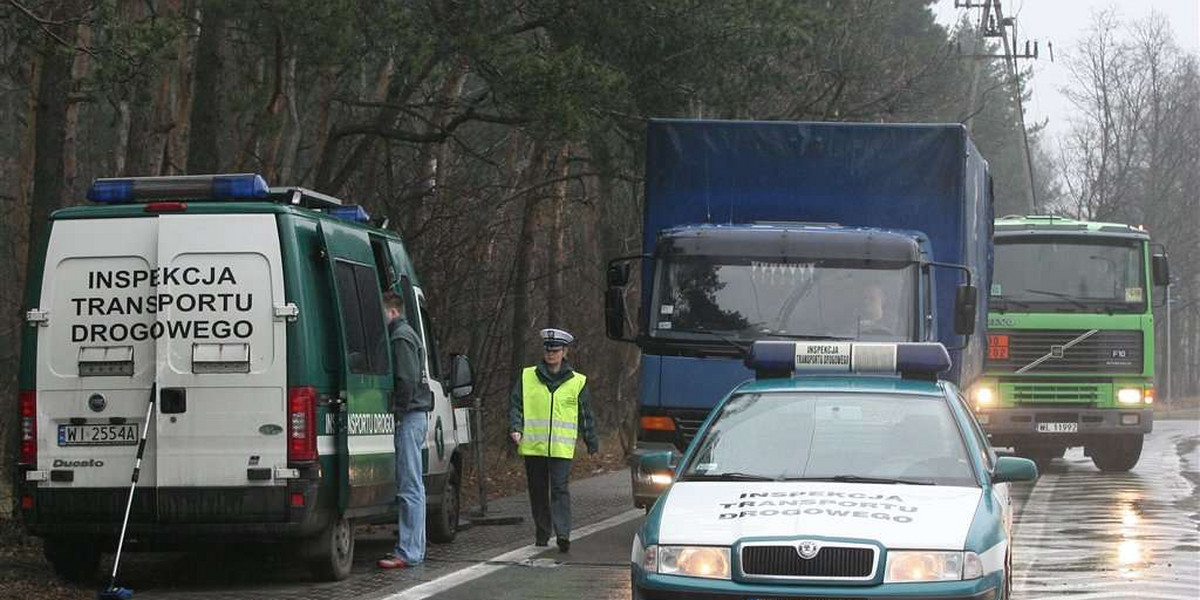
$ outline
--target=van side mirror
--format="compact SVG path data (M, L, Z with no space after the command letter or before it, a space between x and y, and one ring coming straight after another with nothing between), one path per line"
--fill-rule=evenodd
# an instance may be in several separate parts
M450 378L450 386L451 394L454 399L460 399L470 395L473 391L473 377L468 356L461 354L451 354Z
M975 333L975 329L977 313L978 289L972 284L964 284L957 288L955 307L955 333L959 335L971 335Z
M1155 254L1151 256L1151 263L1153 283L1157 286L1165 286L1170 284L1170 273L1167 255L1164 253L1162 254Z

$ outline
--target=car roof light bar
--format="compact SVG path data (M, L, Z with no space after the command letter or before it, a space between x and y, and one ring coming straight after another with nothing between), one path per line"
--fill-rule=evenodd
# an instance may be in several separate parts
M269 188L262 176L254 173L235 174L147 177L95 179L88 191L87 196L90 201L107 204L122 204L164 199L260 200L268 198Z
M896 374L931 378L951 368L951 360L945 347L939 343L891 343L823 341L803 342L762 340L753 343L745 366L755 371L758 377L790 377L795 375L852 373L867 374Z

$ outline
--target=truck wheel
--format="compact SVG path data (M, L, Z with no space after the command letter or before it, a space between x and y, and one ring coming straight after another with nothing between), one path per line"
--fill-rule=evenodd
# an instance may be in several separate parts
M1145 438L1141 435L1123 435L1114 437L1102 445L1093 445L1088 449L1095 466L1102 471L1109 472L1125 472L1131 470L1139 460Z
M93 580L101 557L100 547L95 543L88 540L51 538L44 541L44 555L51 564L55 573L63 580L74 583L86 583Z
M337 581L345 579L349 574L352 566L355 543L355 533L353 523L340 514L316 536L307 542L308 567L315 578L321 581Z
M427 534L429 539L438 543L448 543L453 542L457 534L460 511L459 493L460 489L460 477L455 463L451 460L443 485L440 504L430 507L427 516Z

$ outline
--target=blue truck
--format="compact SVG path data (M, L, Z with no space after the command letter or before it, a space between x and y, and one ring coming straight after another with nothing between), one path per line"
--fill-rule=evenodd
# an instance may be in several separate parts
M953 366L945 377L964 389L982 372L987 347L979 332L985 328L986 294L991 277L993 212L992 183L987 163L958 124L883 124L693 120L651 119L647 128L642 254L610 260L605 303L608 337L636 343L641 350L637 449L632 470L636 506L649 506L669 479L641 465L636 456L670 447L682 453L711 409L737 384L754 376L742 360L748 345L758 339L792 339L844 344L851 342L941 342L949 350ZM633 265L640 265L640 310L628 310L627 305Z

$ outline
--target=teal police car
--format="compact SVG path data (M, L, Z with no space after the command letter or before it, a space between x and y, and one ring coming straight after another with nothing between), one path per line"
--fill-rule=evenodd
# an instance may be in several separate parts
M1030 460L995 455L956 386L935 377L950 366L948 353L939 343L755 342L746 361L758 376L734 389L711 413L676 469L669 468L670 453L645 458L673 475L673 483L656 503L633 541L631 579L634 599L704 598L711 600L790 597L874 599L878 598L1003 599L1011 598L1012 514L1008 482L1035 480L1037 468Z

